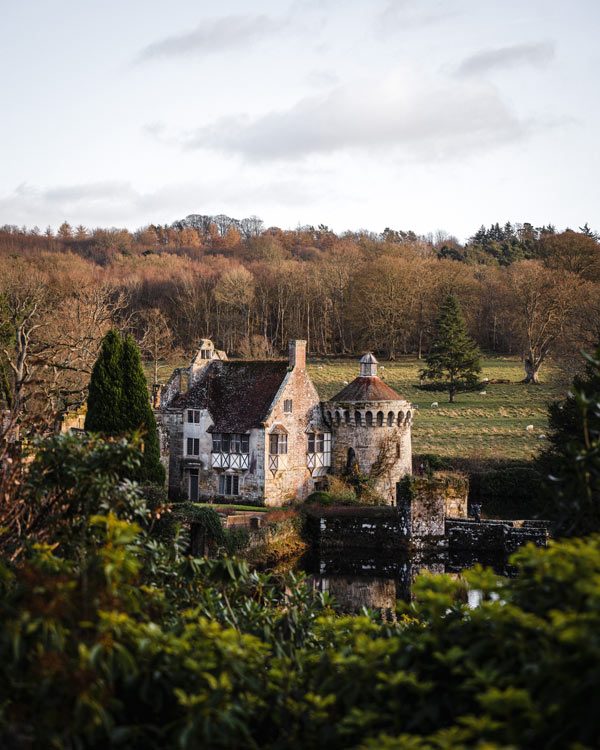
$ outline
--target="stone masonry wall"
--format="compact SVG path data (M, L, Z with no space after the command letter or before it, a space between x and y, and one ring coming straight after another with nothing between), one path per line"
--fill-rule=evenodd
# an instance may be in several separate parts
M315 483L307 466L307 455L308 443L307 430L311 424L318 430L323 431L318 394L304 367L298 366L290 371L277 395L274 407L265 426L264 455L265 477L265 505L276 506L304 500L314 489ZM269 433L277 425L283 426L288 434L288 455L278 456L279 468L275 473L269 469ZM284 401L292 399L292 413L284 413Z
M335 475L342 475L347 468L349 448L354 451L360 474L371 474L376 491L390 504L396 504L396 485L404 475L411 473L412 465L411 426L413 420L410 405L407 401L392 402L344 403L326 403L326 420L332 424L333 442L332 470ZM371 424L367 423L369 413Z

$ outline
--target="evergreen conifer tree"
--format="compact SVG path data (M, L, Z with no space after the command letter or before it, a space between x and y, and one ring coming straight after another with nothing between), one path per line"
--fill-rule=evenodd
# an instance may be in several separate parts
M142 464L133 478L143 481L162 483L165 478L164 468L160 462L160 452L156 423L149 401L147 385L138 348L132 337L123 338L118 331L110 330L104 338L100 353L93 369L89 387L88 408L85 423L85 430L108 436L130 435L138 432L144 445Z
M144 446L143 459L139 479L157 483L163 483L165 479L165 472L160 460L160 449L156 423L149 400L147 382L144 374L139 350L137 344L131 336L127 336L123 341L121 362L123 383L121 411L125 432L141 431Z
M478 379L478 375L481 370L480 359L480 352L474 341L469 337L459 303L454 295L449 295L442 305L436 324L436 334L431 348L426 358L427 366L421 370L420 377L434 380L441 379L445 381L451 404L454 400L454 396L459 389L475 385Z
M85 430L110 436L122 434L121 408L123 385L121 362L122 354L122 338L118 331L110 330L104 337L99 354L92 371L88 392L87 411L85 422Z
M600 345L591 357L586 355L586 366L583 374L575 377L572 388L565 400L555 402L549 406L549 448L541 458L541 466L550 478L549 487L554 506L548 510L554 515L556 533L562 535L579 535L600 531Z

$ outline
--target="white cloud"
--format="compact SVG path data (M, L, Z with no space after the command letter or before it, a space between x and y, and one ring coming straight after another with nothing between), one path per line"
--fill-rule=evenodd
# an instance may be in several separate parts
M456 7L449 9L449 3L442 0L387 0L381 11L376 17L376 27L378 31L387 34L426 27L442 22L458 14Z
M519 119L502 100L494 86L474 81L452 81L431 82L406 73L381 80L340 85L325 93L304 98L287 110L272 111L256 118L239 115L223 117L183 134L179 139L185 149L205 149L240 155L249 160L286 160L345 151L392 152L400 157L424 161L452 158L526 137L533 128L533 123Z
M548 41L534 43L514 45L481 51L464 59L457 70L457 75L465 77L480 75L492 71L526 65L541 67L555 58L555 43Z
M239 14L207 19L192 31L166 37L148 45L141 50L136 58L136 62L144 62L162 58L175 58L189 56L201 56L230 49L236 49L253 44L260 39L268 36L281 29L286 22L282 19L274 19L264 14L244 15Z
M309 204L319 192L304 179L295 179L275 174L270 177L242 176L238 182L211 180L206 183L179 183L143 191L126 181L107 181L57 186L45 188L27 184L18 185L12 192L0 197L0 222L29 226L50 224L56 226L66 219L74 225L81 223L88 226L126 226L133 228L149 222L170 222L191 213L232 213L232 208L245 215L258 214L266 203L275 206L300 206Z

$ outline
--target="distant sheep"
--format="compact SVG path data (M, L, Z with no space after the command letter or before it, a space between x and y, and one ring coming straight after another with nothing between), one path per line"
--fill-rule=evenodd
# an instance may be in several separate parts
M348 381L344 380L343 383L343 385L347 385L349 384Z
M439 405L440 404L436 401L431 404L431 408L437 408Z
M534 425L530 424L525 427L526 431L530 432L534 430Z
M538 437L538 439L542 440L546 439L546 436L544 434L540 434Z
M487 393L487 391L483 390L484 391L480 391L479 394L480 395L486 395Z

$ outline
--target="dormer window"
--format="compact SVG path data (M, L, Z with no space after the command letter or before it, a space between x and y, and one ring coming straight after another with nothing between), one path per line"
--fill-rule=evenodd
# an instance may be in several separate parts
M207 349L201 349L200 352L200 358L203 359L211 359L211 350Z
M200 410L192 409L187 409L187 423L200 424Z
M284 402L284 413L292 413L293 409L293 403L292 399L285 399Z

